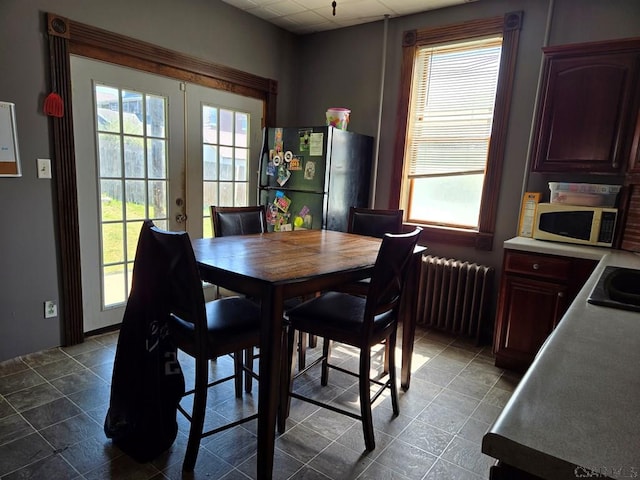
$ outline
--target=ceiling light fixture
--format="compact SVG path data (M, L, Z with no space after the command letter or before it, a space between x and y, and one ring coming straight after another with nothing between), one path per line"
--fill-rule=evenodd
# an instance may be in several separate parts
M336 10L337 2L334 0L331 5L332 5L333 12L333 16L337 15L336 14Z

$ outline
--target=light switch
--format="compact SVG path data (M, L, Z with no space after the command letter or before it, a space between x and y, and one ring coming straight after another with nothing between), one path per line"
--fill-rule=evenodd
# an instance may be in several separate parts
M52 178L51 167L51 159L37 159L38 178L50 179Z

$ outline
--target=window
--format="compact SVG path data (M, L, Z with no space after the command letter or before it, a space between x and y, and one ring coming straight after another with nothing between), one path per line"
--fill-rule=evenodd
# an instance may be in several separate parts
M405 156L407 170L404 181L406 189L405 209L409 220L468 228L478 228L480 203L492 123L502 40L501 36L478 41L463 42L431 47L422 47L417 51L411 104L409 118L409 132Z
M403 63L400 98L400 117L405 120L398 125L394 163L398 174L393 178L392 195L406 212L406 222L424 226L424 236L428 239L491 250L503 153L518 35L522 13L512 13L502 17L431 29L405 32L403 39Z

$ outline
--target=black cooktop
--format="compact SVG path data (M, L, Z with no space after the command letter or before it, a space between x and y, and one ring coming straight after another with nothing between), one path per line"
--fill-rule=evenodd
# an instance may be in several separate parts
M592 304L631 311L640 312L640 304L636 304L618 300L610 297L611 295L607 287L611 282L611 275L618 274L623 271L627 272L631 271L636 272L640 275L640 270L625 269L624 267L607 266L604 270L592 291L587 301Z

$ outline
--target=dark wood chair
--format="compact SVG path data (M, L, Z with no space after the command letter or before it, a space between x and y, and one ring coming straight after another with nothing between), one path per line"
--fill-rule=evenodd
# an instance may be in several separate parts
M263 233L267 233L266 209L264 205L259 206L229 207L210 206L211 216L214 237ZM307 341L305 337L301 337L299 352L302 366L305 362ZM252 349L245 351L245 364L248 368L252 366L256 357ZM245 392L251 392L252 386L252 380L251 376L245 376ZM285 309L298 303L300 299L291 299L286 302ZM309 342L310 346L315 346L315 339L310 337Z
M230 207L210 206L211 216L214 237L263 233L267 231L266 209L263 204L258 206Z
M375 209L351 206L349 210L347 229L348 233L354 233L362 235L372 236L378 238L383 238L385 233L401 233L403 224L403 210L399 209ZM370 283L370 279L365 279L360 281L346 284L336 288L335 291L339 291L356 295L366 296ZM306 334L302 334L300 338L298 367L301 369L305 369L306 347L307 343L305 338ZM316 336L310 336L308 344L315 347L316 341ZM389 362L385 359L385 366Z
M355 207L350 207L347 228L347 232L363 235L371 236L382 239L387 232L393 234L402 233L403 225L403 210L399 209L374 209ZM366 295L369 287L370 279L363 280L342 286L338 290L342 292L358 295Z
M183 471L193 471L196 462L201 439L256 418L255 414L203 432L208 389L227 381L234 380L236 397L242 397L242 357L234 354L234 374L209 383L209 360L258 346L260 337L260 307L248 299L236 296L205 302L199 271L189 237L186 232L168 232L159 229L149 222L152 236L164 254L157 257L157 262L163 262L166 281L166 286L159 294L162 302L168 302L169 312L168 335L177 348L193 358L195 362L195 386L182 397L193 395L193 406L190 413L180 404L177 409L191 422L187 447L183 464Z
M383 238L386 233L390 233L394 234L403 232L403 209L375 209L360 207L350 207L347 228L348 232L363 235L372 236L378 238ZM336 291L357 295L366 296L370 285L370 279L364 279L359 281L343 285L337 288ZM385 351L385 372L389 370L389 352L387 348Z
M355 233L379 238L383 238L385 233L392 233L394 234L402 232L403 218L403 209L375 209L355 207L351 207L349 211L347 230L350 233Z
M258 206L225 207L217 206L210 206L210 211L214 237L255 234L267 232L266 209L264 205ZM245 367L252 368L256 356L252 348L244 351L245 359ZM245 375L245 392L250 393L252 389L252 377L249 375ZM220 292L218 288L215 296L220 297Z
M327 292L287 311L286 315L289 325L286 344L289 362L287 375L289 383L284 378L281 387L281 408L278 421L279 432L284 432L291 398L299 399L362 421L366 450L374 450L375 444L371 404L389 387L394 415L399 415L394 354L389 356L389 373L386 382L370 378L371 348L384 342L393 353L395 348L400 300L409 264L421 230L418 226L413 232L404 234L385 234L377 258L367 295L363 297L335 291ZM359 414L336 405L327 403L293 391L294 379L318 364L322 364L321 385L326 386L328 382L328 371L332 368L357 377L359 385L360 407ZM300 372L293 374L293 349L296 330L324 338L322 356ZM359 372L352 372L330 363L332 340L360 349ZM371 382L380 387L374 395L370 395Z

